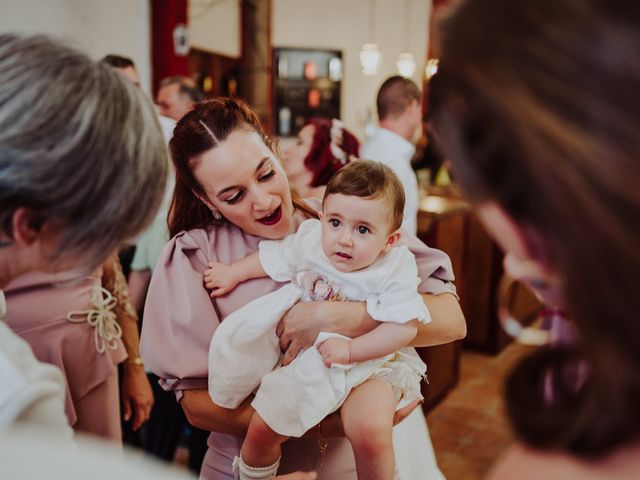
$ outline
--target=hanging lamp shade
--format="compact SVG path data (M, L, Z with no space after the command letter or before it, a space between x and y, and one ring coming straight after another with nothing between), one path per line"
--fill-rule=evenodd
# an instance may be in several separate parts
M399 54L396 64L399 74L404 77L411 77L415 71L416 67L416 63L413 54L409 52Z
M378 71L380 65L381 57L378 47L375 43L365 43L362 47L359 55L363 73L365 75L376 75Z

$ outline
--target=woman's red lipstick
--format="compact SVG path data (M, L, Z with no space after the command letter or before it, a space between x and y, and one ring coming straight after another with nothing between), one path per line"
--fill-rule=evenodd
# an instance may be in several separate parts
M281 206L278 206L273 212L268 215L257 220L259 222L265 225L269 226L274 225L278 223L282 217L282 211Z

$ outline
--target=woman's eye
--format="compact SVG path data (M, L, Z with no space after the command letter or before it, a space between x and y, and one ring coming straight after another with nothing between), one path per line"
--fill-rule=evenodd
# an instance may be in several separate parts
M358 233L362 234L363 235L369 233L370 229L364 226L358 226L357 229Z
M229 198L224 201L229 204L234 204L238 202L242 197L242 191L238 191L234 196Z
M340 226L340 221L336 219L330 219L329 222L332 227L336 228Z
M260 177L259 176L259 181L264 181L269 179L275 175L275 170L270 170L269 172Z

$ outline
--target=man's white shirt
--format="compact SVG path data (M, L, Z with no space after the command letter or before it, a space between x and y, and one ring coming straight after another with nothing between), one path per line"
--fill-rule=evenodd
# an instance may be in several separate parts
M402 225L405 230L415 235L417 231L417 216L419 199L417 179L415 174L411 167L411 160L415 152L415 146L403 137L387 129L380 127L376 127L375 133L361 146L360 157L364 159L379 161L393 170L399 178L404 188L405 198L404 218Z

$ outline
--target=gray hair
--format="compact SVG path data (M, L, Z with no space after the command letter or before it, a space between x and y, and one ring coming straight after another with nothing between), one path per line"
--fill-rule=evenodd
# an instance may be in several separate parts
M48 222L61 225L61 239L53 259L83 257L87 266L95 267L125 239L135 236L151 221L163 195L168 167L167 152L153 106L140 90L106 65L94 62L85 55L45 36L22 36L6 34L0 36L0 227L7 236L12 237L11 218L16 209L22 207L30 209L40 225Z

